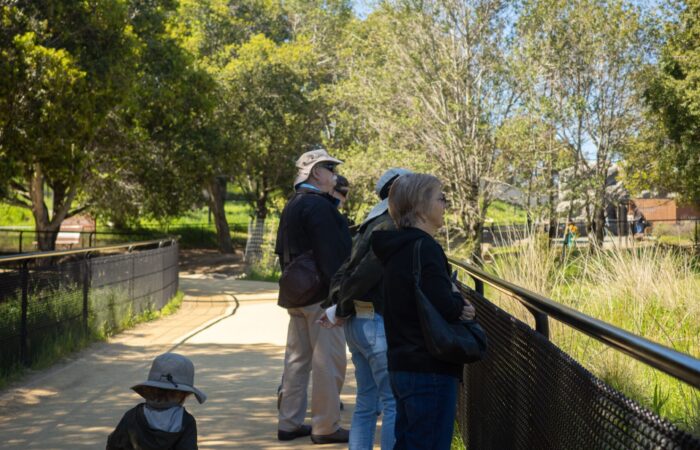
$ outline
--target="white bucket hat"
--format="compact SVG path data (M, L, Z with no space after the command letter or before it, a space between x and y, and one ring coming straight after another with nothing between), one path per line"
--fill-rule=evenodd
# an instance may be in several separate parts
M194 394L200 404L205 402L207 397L203 392L194 387L194 366L190 359L182 355L175 353L166 353L160 355L154 359L148 375L148 380L142 383L136 385L131 388L138 393L143 396L141 388L146 386L192 393Z
M399 176L412 173L410 170L403 168L390 168L381 175L375 186L375 191L381 199L381 194L387 184L394 181ZM362 224L363 225L387 211L388 207L388 198L384 198L378 203L377 203L366 217Z
M317 164L323 162L329 162L335 164L342 164L341 160L331 157L324 148L321 148L303 153L296 162L297 171L297 175L294 182L294 187L307 180L313 167Z

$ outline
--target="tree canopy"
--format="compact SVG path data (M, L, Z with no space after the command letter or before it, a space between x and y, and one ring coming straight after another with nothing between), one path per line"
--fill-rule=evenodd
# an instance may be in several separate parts
M366 18L355 17L349 0L172 0L66 1L37 2L1 0L0 11L0 195L5 201L31 209L37 230L48 234L39 240L41 249L51 248L55 234L64 218L85 210L123 226L142 216L165 220L207 203L214 214L221 251L233 251L225 210L226 183L234 183L251 208L256 230L261 230L269 214L290 192L296 157L319 143L347 162L342 168L353 186L349 206L358 221L376 200L372 187L383 170L394 165L438 173L453 204L447 224L465 238L478 261L481 233L488 209L504 185L522 190L531 224L583 217L601 240L609 197L605 187L613 166L620 162L630 188L680 193L686 200L700 200L700 47L699 0L671 3L663 15L631 0L528 0L520 2L504 0L389 0L379 3Z

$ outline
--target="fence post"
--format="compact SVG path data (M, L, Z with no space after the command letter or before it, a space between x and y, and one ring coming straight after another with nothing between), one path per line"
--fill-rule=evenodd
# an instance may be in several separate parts
M82 311L84 330L85 334L88 335L89 329L88 318L89 298L89 294L90 280L91 270L89 257L89 253L86 253L83 265L83 311Z
M134 275L135 267L135 258L132 252L132 247L129 247L128 252L129 256L131 260L131 265L129 285L129 289L130 301L133 309L135 283L135 273Z
M484 296L484 286L483 281L477 278L473 277L472 277L474 281L475 285L475 288L476 292L483 296Z
M22 253L22 245L23 235L24 231L20 230L19 235L19 249L18 253Z
M28 280L29 276L28 271L28 262L26 259L22 264L20 275L20 281L22 293L21 302L20 340L20 360L23 365L28 366L30 362L28 355L28 326L27 322L28 310Z

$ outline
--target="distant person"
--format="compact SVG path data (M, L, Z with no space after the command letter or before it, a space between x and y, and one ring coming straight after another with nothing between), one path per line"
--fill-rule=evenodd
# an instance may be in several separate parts
M375 191L380 199L365 219L353 241L352 254L334 276L331 287L331 300L336 306L335 315L345 320L344 326L347 343L354 363L357 388L356 403L352 419L349 444L349 450L362 450L371 449L373 445L378 413L382 415L381 450L393 450L395 441L394 428L396 413L396 403L390 385L387 357L387 345L383 319L384 313L383 266L370 247L370 238L373 232L380 230L395 230L395 225L388 212L388 195L390 187L401 176L411 172L406 169L392 168L383 173L376 184Z
M348 179L341 175L337 175L337 182L331 194L338 202L338 208L341 212L341 214L345 219L350 229L351 236L354 236L355 227L354 221L348 216L348 212L346 208L350 189L350 185Z
M347 178L341 175L337 175L337 179L336 184L332 190L331 195L338 200L338 208L342 210L345 206L349 194L350 188L349 182Z
M146 400L125 413L114 431L109 435L106 450L197 450L197 428L195 418L185 410L183 404L190 395L194 394L199 403L205 403L206 395L194 386L194 365L187 357L174 353L165 353L154 359L146 381L131 388Z
M566 228L564 243L565 247L569 248L573 248L575 246L576 240L578 236L578 229L573 222L569 222Z
M428 350L418 315L413 270L413 254L416 241L421 240L420 261L420 288L427 298L448 323L474 319L475 308L464 299L451 277L450 267L443 249L433 237L444 224L444 216L447 201L440 182L435 176L424 174L407 174L398 178L391 187L389 194L389 212L398 229L393 231L374 231L371 238L372 249L384 266L384 317L388 350L388 368L397 408L395 431L396 442L394 450L415 449L450 450L456 412L458 382L462 378L463 365L436 359Z
M290 319L288 329L282 387L279 398L278 439L284 442L310 435L314 444L328 444L349 441L349 431L340 427L340 392L346 372L346 344L342 328L324 328L318 323L325 311L319 305L327 297L331 278L350 254L351 240L346 221L337 210L338 200L331 195L337 183L336 167L343 162L332 157L322 148L303 153L296 163L298 172L294 184L295 192L286 205L282 213L278 231L275 252L279 257L284 277L286 267L293 267L296 259L312 259L316 272L313 278L318 280L318 290L312 290L310 298L300 297L288 298L281 286L278 304L287 309ZM311 413L312 419L311 426L304 424L307 407L307 391L310 377L312 393Z
M635 205L633 213L633 221L634 231L635 237L642 238L647 224L646 219L644 215L639 208Z

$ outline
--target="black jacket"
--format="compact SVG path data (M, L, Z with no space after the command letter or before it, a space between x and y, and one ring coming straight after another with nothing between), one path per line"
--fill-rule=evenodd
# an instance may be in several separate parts
M333 304L338 304L336 315L340 317L347 317L355 313L353 300L360 300L372 302L375 310L380 316L384 314L384 304L382 280L383 270L382 264L372 250L370 244L370 237L374 231L396 229L393 221L387 211L363 225L358 234L354 237L351 255L343 264L333 277L331 284L329 301L323 306L327 307Z
M109 436L105 450L197 450L197 431L195 418L184 410L182 428L180 432L168 432L150 428L143 411L145 403L141 403L125 413L115 430Z
M310 189L300 188L289 201L283 210L277 234L275 252L279 257L282 268L284 270L284 232L286 228L290 256L290 260L311 249L325 287L318 295L315 302L319 302L328 296L328 287L332 277L344 261L350 254L351 240L346 220L342 217L335 205L335 199L329 195L316 192Z
M375 231L371 238L372 248L384 266L385 327L388 346L388 367L390 371L400 371L437 373L461 378L462 365L443 362L432 357L426 349L417 311L412 270L414 242L418 239L422 239L421 254L421 290L448 322L458 321L464 305L461 295L453 292L449 264L442 248L430 235L416 228L393 231Z

